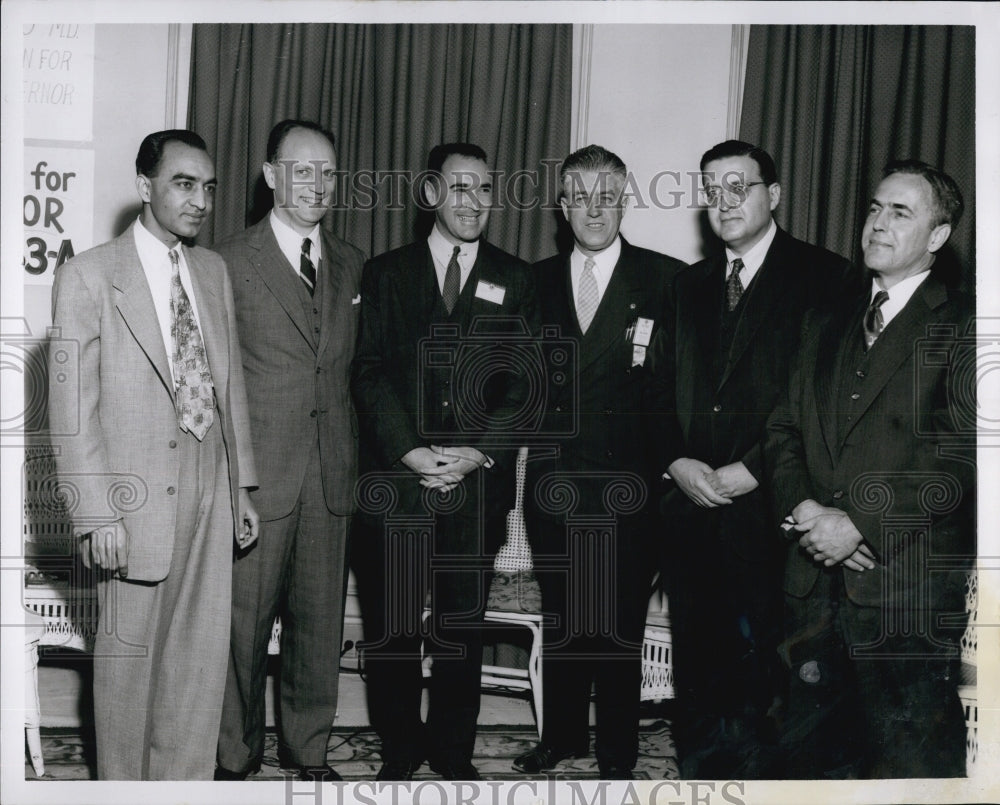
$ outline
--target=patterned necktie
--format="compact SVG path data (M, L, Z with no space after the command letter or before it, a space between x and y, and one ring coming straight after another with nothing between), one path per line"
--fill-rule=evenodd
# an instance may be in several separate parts
M460 246L455 246L450 260L447 266L442 293L444 304L448 313L450 314L458 300L460 293L460 266L458 262L458 256L460 252Z
M173 343L172 365L175 391L175 406L181 431L189 432L201 442L214 420L214 387L201 334L188 296L180 280L179 259L176 250L169 250L169 257L172 269L171 288L171 336Z
M742 259L738 258L732 261L730 273L726 281L726 298L727 308L729 312L734 311L738 305L741 297L744 291L744 287L740 279L739 275L744 267Z
M875 295L865 313L863 324L866 350L871 348L881 333L885 325L881 307L888 299L888 293L884 290L879 290Z
M576 305L579 324L582 332L586 333L593 319L599 304L599 293L597 281L593 271L596 265L594 259L586 258L579 282L577 301Z
M300 258L300 276L311 296L314 294L317 277L316 270L310 258L311 242L311 238L305 238L302 243Z

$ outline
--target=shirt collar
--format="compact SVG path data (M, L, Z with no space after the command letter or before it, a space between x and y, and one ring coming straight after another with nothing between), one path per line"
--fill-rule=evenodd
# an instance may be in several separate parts
M726 246L727 266L731 266L733 261L738 258L743 260L744 269L740 276L744 281L744 285L749 283L748 277L752 278L760 268L773 241L777 231L777 227L772 217L767 231L757 243L743 255L738 255Z
M892 303L894 307L900 308L904 306L919 286L930 274L930 268L919 273L901 280L888 289L884 289L879 283L877 278L873 280L870 295L870 302L879 291L886 290L888 297L886 304Z
M446 267L450 261L456 244L453 244L442 234L436 221L428 237L428 246L435 260ZM457 244L460 248L459 255L459 264L463 271L470 270L475 261L478 254L479 242L478 238L476 241Z
M579 246L575 244L571 259L572 264L582 270L586 259L591 259L595 262L594 271L595 275L602 277L606 280L610 277L621 255L622 245L620 234L612 243L602 251L595 255L586 254L580 250Z
M320 235L320 226L318 222L307 235L301 235L278 217L272 208L269 218L272 230L283 253L287 255L294 255L296 259L290 260L294 268L298 266L298 256L301 252L302 242L307 236L311 240L310 259L316 266L321 256L322 242Z
M171 248L154 235L143 225L140 217L136 221L134 232L136 247L143 265L156 266L166 261ZM178 242L173 248L183 257L182 242Z

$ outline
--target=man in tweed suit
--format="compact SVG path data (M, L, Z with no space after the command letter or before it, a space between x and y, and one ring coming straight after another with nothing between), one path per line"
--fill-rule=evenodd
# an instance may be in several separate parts
M138 151L136 187L144 205L139 219L120 237L77 256L57 270L53 290L53 320L63 339L79 344L79 362L63 361L57 349L50 355L49 416L53 433L72 434L55 440L61 488L75 492L69 512L85 565L96 570L99 596L99 626L94 652L94 705L98 775L101 780L210 780L225 679L229 621L232 542L246 547L256 538L257 516L245 489L256 485L232 293L223 261L211 251L186 245L212 210L216 183L213 164L200 137L191 131L173 130L147 135Z
M263 175L275 198L272 212L262 221L218 245L232 276L250 411L250 428L260 468L260 488L253 497L262 519L260 544L236 557L234 570L232 652L219 745L217 779L242 779L260 767L264 746L267 647L276 614L282 617L279 760L307 779L340 779L326 763L327 740L336 711L346 573L345 560L357 465L356 422L348 382L360 309L361 252L319 226L335 197L336 165L333 136L312 122L285 120L271 129Z

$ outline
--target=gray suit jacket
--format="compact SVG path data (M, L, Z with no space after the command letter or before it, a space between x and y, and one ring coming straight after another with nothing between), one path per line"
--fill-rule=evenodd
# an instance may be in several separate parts
M342 515L354 512L354 486L357 476L357 421L349 391L349 376L360 314L360 281L364 257L358 249L324 231L319 283L323 308L314 313L302 304L301 283L278 245L268 218L214 246L225 260L231 277L250 408L251 430L260 483L252 497L262 519L271 520L287 515L297 502L305 473L308 453L318 438L326 503L330 511Z
M133 227L119 237L79 255L56 270L52 297L53 323L60 331L51 344L49 364L49 420L55 448L60 489L66 498L74 534L81 535L121 518L130 535L129 580L158 581L166 577L172 556L181 468L176 447L177 426L172 379L154 305L135 244ZM233 511L238 512L238 488L257 485L231 286L221 258L211 251L196 247L184 249L198 306L200 325L216 394L223 439L227 448Z

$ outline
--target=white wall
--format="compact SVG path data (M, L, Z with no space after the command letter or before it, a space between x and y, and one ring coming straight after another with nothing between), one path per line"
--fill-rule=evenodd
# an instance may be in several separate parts
M691 172L697 172L701 153L726 138L733 25L604 24L592 26L575 26L574 47L576 73L573 98L574 148L591 143L601 144L621 156L634 176L648 208L632 207L624 219L622 232L631 242L692 262L704 256L699 212L693 207ZM680 173L680 180L664 175L649 191L655 176L665 171Z

